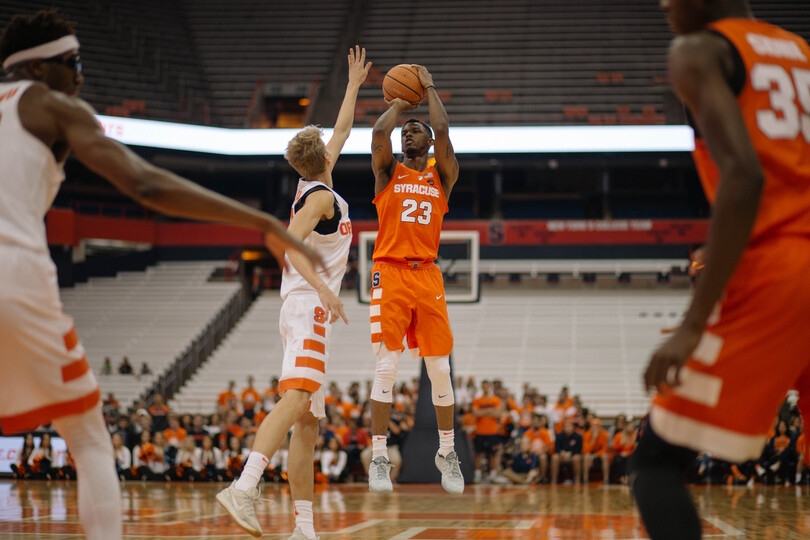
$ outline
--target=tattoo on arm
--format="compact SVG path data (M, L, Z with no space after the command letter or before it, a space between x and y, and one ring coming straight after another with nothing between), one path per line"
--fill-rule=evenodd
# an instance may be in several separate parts
M376 153L382 150L383 148L383 144L382 146L381 144L374 147L373 152Z
M452 148L449 144L446 150L446 157L447 159L451 158L453 154L452 149Z

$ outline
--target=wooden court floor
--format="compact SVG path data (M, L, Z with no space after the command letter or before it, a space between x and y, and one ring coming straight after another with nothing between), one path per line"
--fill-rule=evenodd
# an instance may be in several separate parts
M439 485L397 485L392 495L371 495L364 484L319 486L315 498L315 524L321 539L536 539L574 539L623 540L647 538L626 487L468 486L462 496L447 496ZM125 539L160 538L219 539L251 538L235 526L213 498L222 485L193 483L150 484L130 482L122 486ZM697 487L692 492L704 516L704 538L719 539L733 538L778 540L810 538L810 487L758 487L750 490L744 487ZM15 481L0 481L0 539L82 539L77 517L77 495L75 482ZM271 484L264 489L258 515L266 537L287 539L294 526L288 489L285 485Z

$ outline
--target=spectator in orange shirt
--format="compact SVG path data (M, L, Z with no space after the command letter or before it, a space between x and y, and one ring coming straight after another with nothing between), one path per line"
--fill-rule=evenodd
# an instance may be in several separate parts
M567 386L563 386L556 402L554 406L554 411L556 418L556 422L554 428L555 433L559 433L561 432L566 421L574 417L577 411L574 405L574 400L569 395L569 391Z
M501 399L492 394L489 381L485 380L481 383L482 395L474 400L472 406L472 412L476 419L476 428L474 442L476 468L475 473L475 481L480 482L482 475L482 470L484 459L488 459L488 469L493 478L497 476L497 465L501 447L501 438L499 434L499 420L505 409Z
M604 484L609 484L609 477L610 461L608 453L608 435L602 426L601 420L597 418L593 418L590 422L590 427L585 433L583 437L583 452L584 456L583 481L586 485L589 480L589 474L592 467L599 461L602 469Z
M180 448L181 444L186 438L187 432L184 428L180 426L179 420L176 414L170 414L168 422L168 427L163 432L168 445L176 448Z
M618 475L622 484L627 485L627 461L635 448L637 436L635 422L628 420L623 431L617 432L614 437L612 446L613 454L613 463L614 469Z
M236 395L234 391L235 387L235 383L232 379L228 384L228 389L220 393L217 399L217 403L220 408L224 408L228 407L229 401L231 398L236 399Z
M169 408L164 404L163 397L161 394L155 394L153 398L153 402L148 411L152 419L152 431L162 431L168 427L168 422Z
M544 415L538 414L534 414L532 418L532 427L524 433L523 438L531 439L531 446L532 452L538 456L539 468L539 474L538 479L542 482L546 482L548 478L550 456L554 454L555 442L552 434L548 429L548 418Z
M258 391L254 387L254 377L250 374L247 378L247 386L241 393L241 402L244 413L243 414L252 421L254 417L257 403L261 403L262 399Z

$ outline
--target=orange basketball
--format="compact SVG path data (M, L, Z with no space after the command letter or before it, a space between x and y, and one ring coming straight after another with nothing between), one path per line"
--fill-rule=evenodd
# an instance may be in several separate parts
M390 69L385 76L383 82L383 92L387 100L398 98L403 99L415 105L419 104L422 100L424 96L424 89L421 83L415 68L408 64L400 64Z

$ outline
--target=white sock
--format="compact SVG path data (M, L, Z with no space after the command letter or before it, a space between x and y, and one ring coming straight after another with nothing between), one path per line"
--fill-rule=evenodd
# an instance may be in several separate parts
M120 485L116 474L111 440L99 406L80 414L64 417L53 421L54 427L65 440L75 463L77 475L79 517L86 536L89 540L120 540L122 536L122 515Z
M257 486L261 478L264 471L269 463L269 458L258 452L252 451L249 456L241 474L235 486L236 490L247 491Z
M796 473L795 476L795 483L798 484L801 482L802 474L803 473Z
M439 437L439 453L442 457L446 457L450 453L454 451L454 429L448 430L444 430L438 429Z
M306 500L294 500L293 502L296 526L300 529L307 538L314 540L316 536L314 528L313 513L313 502Z
M372 448L373 450L372 459L382 456L388 459L387 444L387 436L374 435L372 438Z

